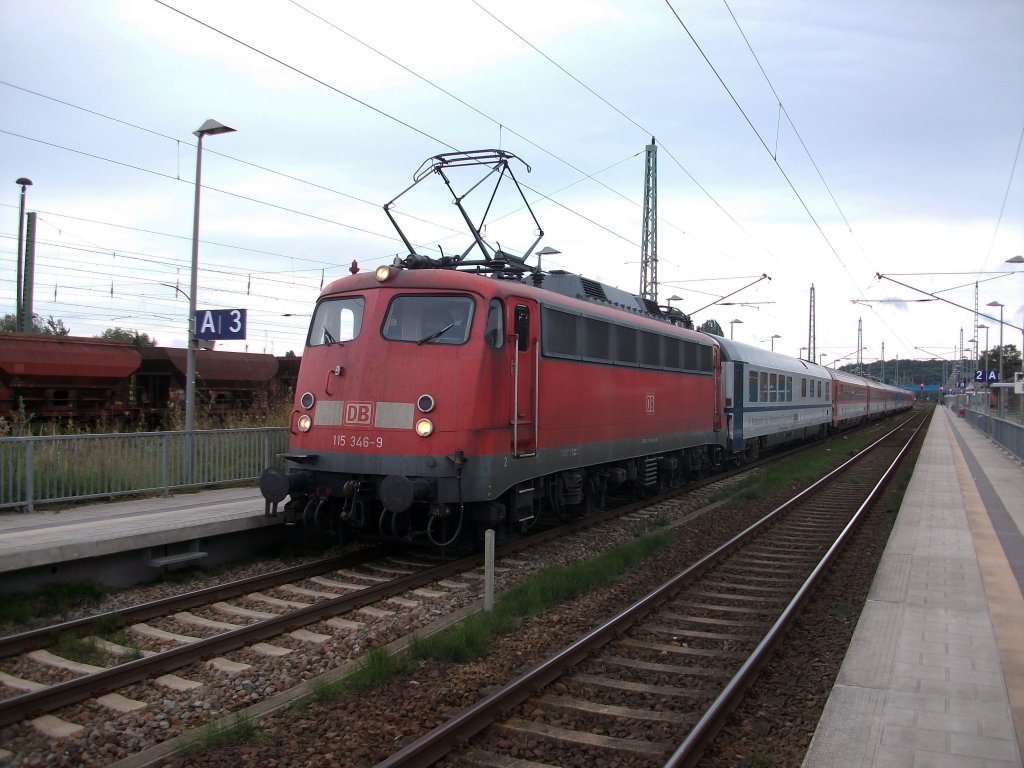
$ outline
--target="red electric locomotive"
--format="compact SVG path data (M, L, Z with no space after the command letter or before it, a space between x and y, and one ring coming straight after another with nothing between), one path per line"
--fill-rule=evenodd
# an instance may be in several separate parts
M575 275L529 268L524 260L488 247L476 226L472 234L484 258L427 258L414 251L394 265L336 280L323 290L315 309L297 381L286 471L266 469L260 483L270 514L289 496L285 517L341 534L347 530L441 546L475 539L490 527L510 536L545 518L557 519L601 506L608 491L628 485L637 490L670 486L725 463L718 342L685 326L681 313L666 313L649 301ZM427 170L441 175L454 164L480 163L502 176L511 174L508 152L495 151L437 156Z

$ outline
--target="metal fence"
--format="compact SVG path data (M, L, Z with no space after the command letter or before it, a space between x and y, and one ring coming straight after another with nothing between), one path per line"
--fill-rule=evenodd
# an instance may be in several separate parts
M1024 398L1011 392L999 408L998 399L987 393L972 393L948 397L946 402L953 411L964 418L973 426L1018 458L1024 460L1024 402Z
M169 494L172 490L223 485L256 480L266 466L282 466L281 454L287 450L287 428L249 428L245 429L195 430L188 441L186 432L162 432L13 437L0 438L0 508L33 511L37 505L139 494ZM189 462L185 452L190 449L194 452Z

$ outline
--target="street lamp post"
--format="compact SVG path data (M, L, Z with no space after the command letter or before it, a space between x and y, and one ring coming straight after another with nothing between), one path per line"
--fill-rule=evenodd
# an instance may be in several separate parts
M187 482L192 482L193 434L195 423L195 397L196 351L197 344L196 331L197 293L198 283L198 257L202 154L203 140L205 136L232 132L236 130L211 119L206 121L193 134L198 137L195 182L194 208L189 305L185 413L186 450L185 457L185 473Z
M998 306L1000 310L1000 329L999 352L999 383L1002 384L1003 360L1004 351L1003 348L1003 310L1004 304L997 301L992 301L987 304L987 306L995 307ZM1000 385L997 402L998 403L997 410L998 414L1002 416L1003 410L1003 389Z
M20 197L18 235L16 305L14 314L15 320L15 331L25 332L29 329L24 328L22 320L23 288L24 229L26 192L27 187L34 183L28 178L23 177L17 179L15 183L21 186Z
M733 339L733 330L735 324L743 324L743 321L740 319L735 319L730 321L730 339Z
M673 301L679 301L683 298L678 295L674 294L667 299L667 305L670 311L671 310Z
M774 333L771 337L771 350L774 351L774 340L778 338L781 338L781 335L775 334Z
M819 356L819 365L823 365L822 361L825 356L828 356L828 353L821 353L817 356Z

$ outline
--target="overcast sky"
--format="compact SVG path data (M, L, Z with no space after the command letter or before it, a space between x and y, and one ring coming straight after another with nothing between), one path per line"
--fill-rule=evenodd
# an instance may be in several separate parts
M353 259L368 270L405 251L382 206L408 186L421 162L443 151L502 148L523 159L513 166L550 246L562 253L544 260L545 269L566 269L639 293L645 144L658 141L658 300L720 323L735 339L798 355L808 344L810 286L816 291L816 351L824 362L855 360L860 319L864 361L900 358L955 357L975 332L974 308L976 283L989 348L999 344L998 302L1004 303L1004 341L1020 346L1024 314L1024 266L1004 263L1024 251L1024 4L1018 0L879 0L823 2L796 0L564 0L337 1L41 0L0 5L0 166L7 191L0 195L0 306L14 312L20 176L31 178L26 210L38 212L35 312L62 319L75 335L93 336L113 325L145 332L165 346L184 346L187 324L195 165L195 129L210 117L238 130L204 140L198 306L248 309L249 338L220 348L298 354L320 285L345 275ZM434 176L399 201L397 212L411 240L426 253L461 251L468 245L444 185ZM517 197L500 193L487 237L509 251L525 250L535 235ZM461 192L477 179L460 173Z

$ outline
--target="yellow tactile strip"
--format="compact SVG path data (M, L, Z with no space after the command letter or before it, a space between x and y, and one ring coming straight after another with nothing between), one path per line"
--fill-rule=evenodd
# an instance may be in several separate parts
M954 463L977 553L999 651L1020 753L1024 755L1024 599L961 451L956 442L951 440Z

